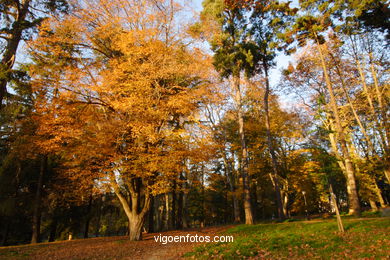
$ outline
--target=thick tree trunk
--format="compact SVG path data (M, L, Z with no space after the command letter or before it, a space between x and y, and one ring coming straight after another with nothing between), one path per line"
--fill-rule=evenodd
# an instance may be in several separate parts
M349 214L358 215L361 213L359 200L355 176L355 172L354 168L350 154L348 150L346 139L344 131L339 114L338 108L331 81L330 80L327 68L320 44L317 41L317 45L322 66L325 78L326 85L330 99L330 106L333 114L335 125L335 129L337 133L343 159L345 168L345 173L347 181L347 190L349 201Z
M250 176L248 174L248 155L245 138L244 125L244 120L242 108L241 92L240 87L240 76L233 76L233 86L235 93L235 102L237 106L237 112L239 127L239 133L241 144L242 159L241 160L241 170L242 184L244 195L244 202L245 220L245 224L253 224L253 217L251 203L250 185L249 187L250 180Z
M145 220L143 215L137 214L131 214L129 218L130 225L129 226L129 237L130 241L137 241L142 240L142 228Z
M142 228L145 222L146 215L150 208L150 199L151 195L147 188L143 186L142 179L136 178L129 180L126 186L130 192L130 201L127 200L126 196L123 195L121 188L118 184L115 176L112 172L110 176L110 181L111 185L121 204L128 218L129 222L129 239L132 241L142 240ZM140 204L143 200L143 205Z
M32 235L31 244L40 242L40 235L41 213L41 196L43 181L44 174L46 169L47 160L47 156L42 156L41 158L39 175L37 183L35 196L34 203L33 213L32 224Z
M275 193L279 219L281 220L285 219L285 215L283 209L283 205L280 187L279 180L278 164L276 155L275 150L273 144L273 138L271 132L270 120L269 109L269 100L270 88L268 70L268 66L265 60L263 63L263 67L265 75L266 86L264 96L265 123L266 129L268 149L271 156L273 173L271 174L272 182L274 186Z

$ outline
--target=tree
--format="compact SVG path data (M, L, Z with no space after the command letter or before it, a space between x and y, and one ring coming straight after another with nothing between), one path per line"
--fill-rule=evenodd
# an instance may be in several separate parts
M189 146L185 126L196 121L195 113L207 90L208 85L203 80L207 75L207 61L201 52L187 49L180 35L167 34L158 29L166 25L159 12L169 11L174 16L176 9L163 1L141 6L137 1L127 2L123 10L119 7L126 3L120 0L114 2L101 1L96 5L87 7L95 10L92 14L86 9L81 8L78 13L60 22L50 21L45 23L31 53L36 63L31 69L37 93L43 93L36 105L38 119L40 123L40 135L50 137L40 143L46 149L59 154L65 158L66 175L81 183L99 180L109 186L118 198L129 220L129 240L140 240L142 227L149 209L151 196L167 192L166 188L171 180L175 180L182 169L182 160L192 154L197 147L194 143ZM101 12L100 20L95 23L94 13ZM168 5L163 8L155 4Z
M0 51L2 54L0 72L0 110L2 106L3 100L7 95L7 83L12 80L18 77L18 71L12 71L16 59L17 51L21 41L30 38L34 30L41 23L43 19L49 15L60 12L66 12L68 9L67 1L63 0L17 0L15 1L2 1L0 4L0 15L2 19L0 34L0 45L2 49Z
M246 23L244 14L245 10L237 3L232 1L214 0L207 0L203 2L204 9L201 15L202 25L196 29L203 31L203 33L207 32L204 28L210 27L215 29L213 36L209 39L211 47L214 52L214 66L223 78L227 78L231 77L231 87L234 92L233 98L234 98L237 111L237 120L239 123L239 131L241 146L241 156L240 167L244 197L245 224L253 224L253 216L251 207L250 184L251 182L248 173L248 153L245 139L242 96L242 72L248 77L253 75L256 69L257 59L254 44L246 41Z
M289 8L289 3L280 3L272 0L270 1L253 1L253 11L251 15L251 27L250 32L256 45L258 47L257 51L259 56L261 57L259 62L263 76L265 80L264 104L265 122L268 146L272 161L273 174L271 174L272 182L274 184L277 206L278 204L278 216L282 221L285 217L283 211L283 205L281 196L279 180L278 179L280 175L278 161L274 145L273 137L271 132L270 121L271 121L269 109L270 82L269 77L270 69L275 65L274 62L277 50L287 50L290 39L283 33L288 26L288 22L292 20L292 15L294 15L297 10Z
M333 126L331 131L336 131L338 143L340 144L343 167L348 181L347 184L347 188L349 196L350 208L350 214L360 215L360 207L355 176L355 171L350 152L347 143L346 134L340 118L340 112L331 78L330 77L329 70L324 56L325 38L321 33L329 27L331 22L327 16L319 18L309 15L298 17L293 29L296 33L299 45L304 46L307 40L313 40L319 54L321 67L324 74L324 80L329 98L328 102L328 118ZM335 150L336 154L339 151Z

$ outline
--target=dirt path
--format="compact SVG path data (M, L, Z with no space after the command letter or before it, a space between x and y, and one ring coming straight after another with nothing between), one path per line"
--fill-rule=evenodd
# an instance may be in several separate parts
M195 229L180 231L173 231L148 234L144 234L144 240L135 242L128 241L126 237L111 237L84 239L69 241L65 241L49 243L44 243L37 245L33 245L6 247L0 248L0 259L133 259L149 259L153 260L160 259L178 259L185 253L191 251L193 247L201 243L170 243L164 244L155 241L154 236L185 236L188 234L191 236L199 235L206 236L213 236L229 228L224 226L222 227L211 227L200 229Z

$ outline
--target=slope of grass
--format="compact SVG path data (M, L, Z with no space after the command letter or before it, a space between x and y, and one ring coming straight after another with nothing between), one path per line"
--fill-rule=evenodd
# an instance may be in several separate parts
M343 220L346 231L343 235L337 231L337 225L335 220L290 222L275 224L241 225L230 229L224 235L231 235L235 238L233 243L211 243L202 245L196 248L194 252L188 253L184 256L199 259L217 258L234 259L253 257L256 258L261 258L308 259L318 258L323 259L335 259L346 258L350 259L365 258L379 259L390 257L390 218L377 218L355 219L349 217Z

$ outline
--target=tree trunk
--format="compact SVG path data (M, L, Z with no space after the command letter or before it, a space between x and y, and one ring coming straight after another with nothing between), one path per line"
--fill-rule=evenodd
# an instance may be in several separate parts
M88 204L87 209L86 219L85 224L84 234L83 236L84 238L88 238L89 229L91 217L91 211L93 199L92 192L91 193Z
M332 185L330 183L329 188L329 189L331 197L332 202L334 205L336 213L338 228L340 232L344 233L344 228L341 217L339 212L338 205L336 199L336 197L333 191Z
M46 168L47 160L47 156L41 156L40 168L38 182L37 181L36 191L35 195L33 212L32 227L32 237L31 242L32 244L40 242L40 235L41 213L41 194L43 182L43 179Z
M236 194L234 193L232 196L233 202L234 218L234 223L239 223L241 222L240 213L239 202ZM233 192L235 192L234 190Z
M150 208L150 200L151 194L143 184L141 178L136 178L130 179L126 185L130 192L130 202L122 192L120 187L117 182L114 173L111 173L110 178L110 183L122 206L128 218L129 222L129 239L132 241L142 240L142 228L145 221L146 215ZM142 193L143 195L143 205L141 205L142 199Z
M52 242L55 241L57 230L57 219L58 218L54 217L50 225L50 232L48 242Z
M7 242L9 231L10 224L8 219L4 218L3 219L3 223L2 238L0 244L1 246L5 246Z
M101 216L103 208L103 202L100 198L99 201L99 205L97 215L97 219L95 229L95 237L98 237L99 235L100 228Z
M283 212L284 216L288 218L289 217L288 206L288 194L287 192L283 192Z
M187 205L187 193L185 192L183 192L183 218L182 216L183 224L183 228L188 228L189 226L188 216ZM187 185L187 182L184 183L184 189Z
M201 183L202 201L202 219L200 224L202 229L205 225L206 214L205 211L206 209L205 204L206 206L205 199L205 177L204 166L202 163L201 170L202 173L201 178Z
M171 225L172 229L175 229L176 227L176 180L173 180L172 197L172 206L171 221Z
M169 193L165 193L165 230L170 230L170 222L169 205Z
M222 151L224 161L225 171L226 176L229 187L231 193L233 204L234 223L240 223L240 214L238 201L236 191L234 174L234 170L232 165L231 162L229 162L227 157L225 153Z
M380 110L380 114L382 119L380 122L380 135L382 140L382 144L384 152L384 164L385 168L384 170L384 174L387 180L390 185L390 128L390 124L387 117L388 113L388 105L384 104L384 100L382 94L383 91L380 90L378 81L373 61L372 53L370 51L370 65L372 76L374 80L375 91L379 108ZM386 133L383 136L383 130Z
M349 214L351 214L359 216L361 212L355 176L355 172L353 164L348 149L344 131L342 125L335 96L334 93L332 84L330 80L327 68L320 44L317 41L317 46L325 78L326 84L330 98L330 106L333 113L334 120L335 124L335 129L338 135L338 138L345 167L345 173L347 181L347 190L349 201Z
M163 204L165 196L164 195L160 195L158 201L157 213L158 219L157 223L158 225L157 231L161 231L164 230L164 204Z
M129 218L129 224L130 222L129 229L129 237L130 241L138 241L142 240L142 228L145 220L143 215L137 214L131 214L131 215Z
M178 203L177 216L176 225L176 229L182 229L183 227L183 197L182 182L184 178L183 177L181 173L180 175L179 191L178 198Z
M248 155L245 138L244 125L244 120L243 116L241 96L240 83L240 76L233 76L233 85L235 93L235 102L237 106L237 112L239 127L239 133L241 144L242 159L241 166L241 170L242 184L244 195L244 202L245 220L245 224L253 224L253 217L251 205L251 200L250 187L249 185L250 181L250 177L248 174Z
M375 180L373 180L374 188L375 192L377 196L378 200L380 203L381 208L385 208L387 206L383 198L381 191L378 186Z
M378 208L375 201L371 199L369 199L369 203L372 211L378 211Z
M148 233L153 233L154 231L154 198L155 197L151 196L150 201L150 207L148 215Z
M265 123L266 129L268 149L271 156L273 174L271 174L272 182L274 186L275 193L279 219L281 220L285 219L285 215L283 209L283 205L281 193L280 188L279 179L278 164L276 155L275 150L273 144L273 138L271 132L270 120L269 111L269 98L270 88L268 72L268 66L265 60L263 63L263 70L264 68L266 86L264 96Z
M9 33L11 37L7 42L4 54L0 64L1 65L2 73L8 73L12 69L15 62L17 50L22 37L24 22L28 12L28 10L31 0L26 0L23 4L18 10L17 20L13 22L12 28ZM0 77L0 111L2 107L2 102L7 92L7 77Z

